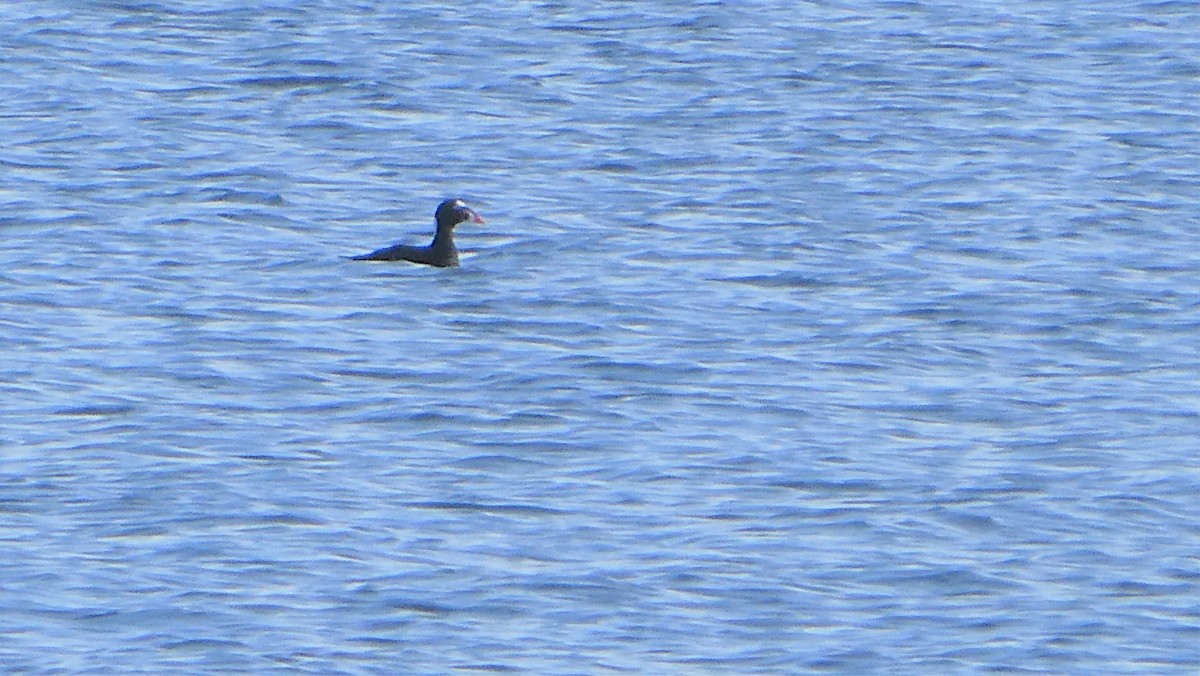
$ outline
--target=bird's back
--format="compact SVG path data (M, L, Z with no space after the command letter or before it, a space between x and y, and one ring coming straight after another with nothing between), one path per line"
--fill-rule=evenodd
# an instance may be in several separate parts
M406 261L442 267L449 267L458 265L457 251L445 251L429 246L394 245L363 255L353 257L353 260L384 261Z

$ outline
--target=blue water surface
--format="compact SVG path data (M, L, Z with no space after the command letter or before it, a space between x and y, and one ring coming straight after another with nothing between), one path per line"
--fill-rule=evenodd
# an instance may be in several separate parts
M1193 673L1200 669L1200 63L1200 15L1189 2L774 2L244 3L139 1L4 3L0 14L0 549L0 665L17 673L971 673ZM459 227L461 269L347 261L388 243L427 241L438 200L465 197L489 222Z

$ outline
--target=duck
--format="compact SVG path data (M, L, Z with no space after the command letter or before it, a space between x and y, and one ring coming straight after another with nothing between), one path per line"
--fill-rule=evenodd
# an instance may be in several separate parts
M351 257L352 260L375 261L403 261L440 267L457 267L459 263L458 251L453 240L454 227L463 222L484 223L483 217L471 208L460 198L448 198L441 202L435 212L436 229L432 243L426 246L416 246L399 244L379 249L370 253Z

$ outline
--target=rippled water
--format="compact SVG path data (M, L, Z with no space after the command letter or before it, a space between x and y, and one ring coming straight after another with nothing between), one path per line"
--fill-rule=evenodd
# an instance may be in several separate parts
M0 445L0 663L15 671L697 673L1187 672L1200 668L1200 396L1200 217L1200 16L1189 3L859 2L398 4L307 1L252 7L222 2L7 3L1 9L0 205ZM464 265L456 271L345 260L391 242L428 240L437 201L461 194L489 218L458 230Z

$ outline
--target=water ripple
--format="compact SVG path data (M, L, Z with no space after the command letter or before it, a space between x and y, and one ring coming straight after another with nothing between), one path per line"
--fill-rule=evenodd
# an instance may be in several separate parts
M4 665L16 671L104 670L654 672L1194 671L1200 665L1195 612L1196 471L1190 453L1200 427L1194 335L1200 323L1196 246L1198 24L1189 4L1168 1L1053 8L1027 2L979 8L901 2L807 6L761 0L743 5L327 5L305 1L277 7L119 3L72 8L18 4L5 9L3 209L0 526ZM344 257L395 241L428 241L434 204L461 194L489 219L458 231L462 269L353 264Z

